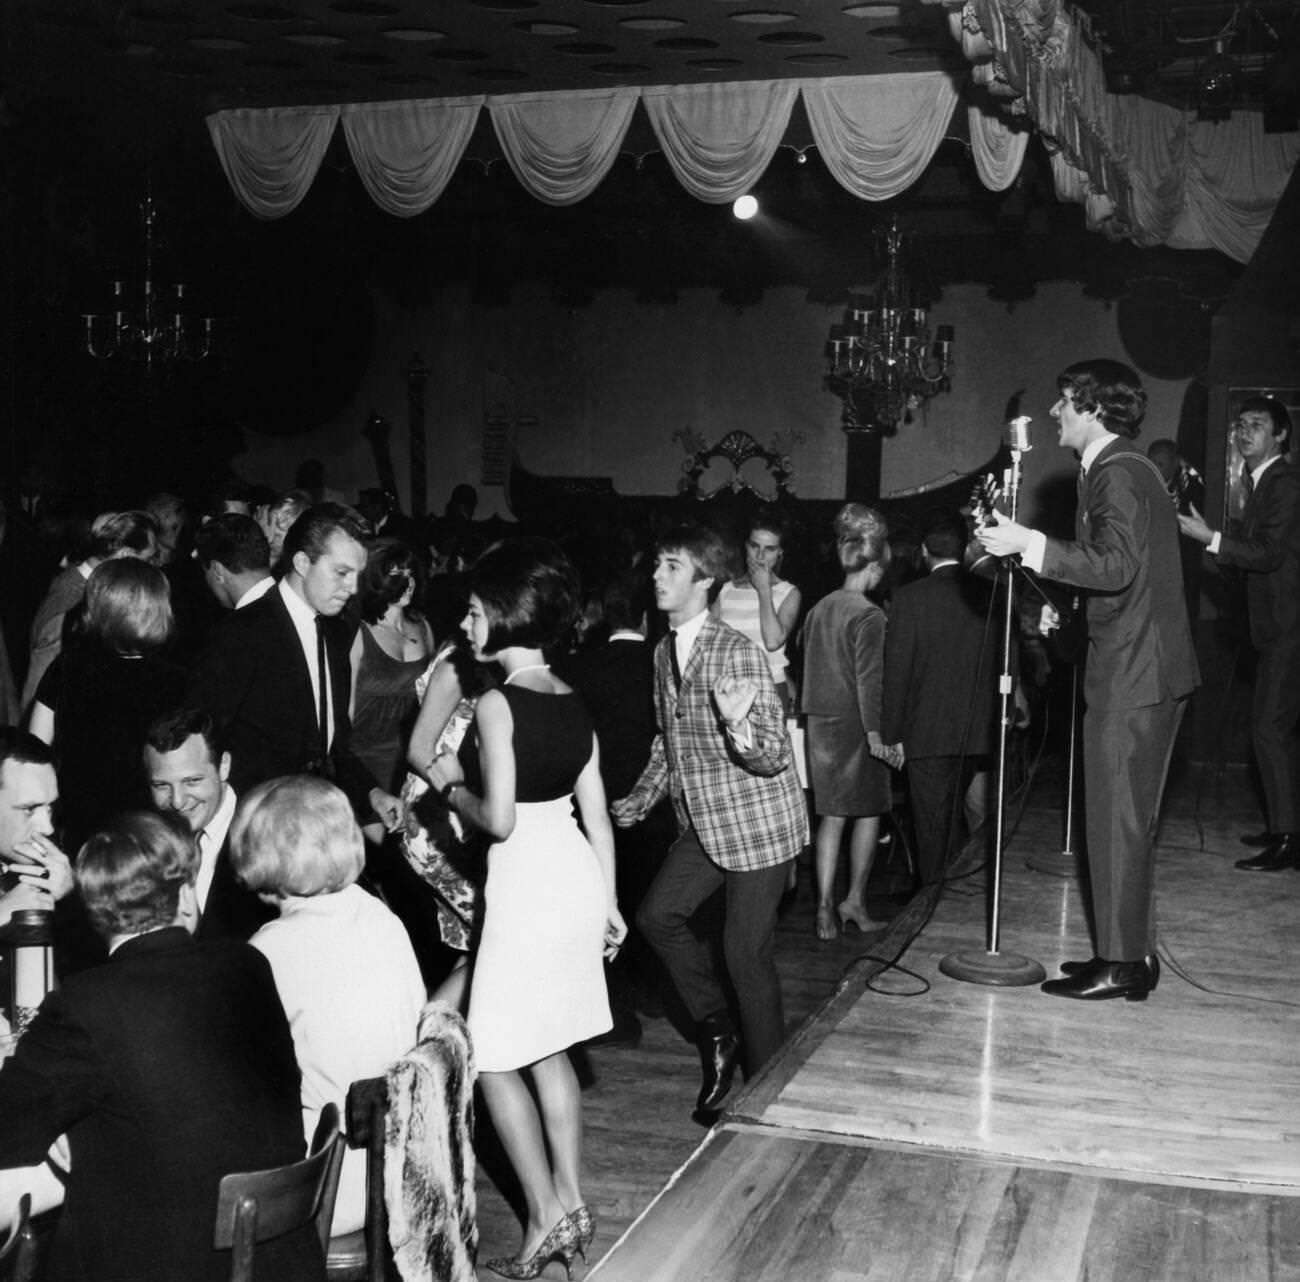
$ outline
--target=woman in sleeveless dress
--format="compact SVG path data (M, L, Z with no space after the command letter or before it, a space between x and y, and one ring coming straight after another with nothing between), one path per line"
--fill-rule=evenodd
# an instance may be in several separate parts
M576 572L558 547L546 539L508 540L489 549L470 573L470 606L463 627L476 658L498 662L505 682L480 696L475 713L480 781L468 782L457 756L445 752L429 764L426 777L461 820L483 831L490 839L483 922L471 986L468 1022L485 1101L525 1194L527 1216L519 1254L487 1263L505 1278L534 1278L554 1259L569 1267L576 1252L584 1255L596 1229L580 1188L581 1094L566 1050L612 1028L601 955L611 958L627 932L615 896L613 841L591 722L579 697L550 671L542 653L565 642L576 614Z
M376 539L368 549L366 565L358 585L363 620L352 649L353 693L351 743L354 753L370 769L381 789L396 794L404 776L404 746L419 707L414 683L426 667L434 649L432 632L427 622L410 607L422 588L423 570L414 551L397 539ZM376 840L382 834L366 834Z

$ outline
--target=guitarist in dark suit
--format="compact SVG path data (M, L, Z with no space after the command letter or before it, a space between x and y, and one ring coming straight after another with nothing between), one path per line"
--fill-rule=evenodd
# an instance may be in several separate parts
M157 718L147 729L143 754L145 771L154 805L160 812L178 815L195 836L198 858L194 885L199 916L195 934L201 939L228 938L249 939L260 926L277 915L275 910L237 881L229 860L229 833L238 798L227 782L230 771L230 753L220 751L211 714L198 708L182 707Z
M1239 534L1212 531L1195 509L1178 519L1184 535L1206 546L1221 565L1233 567L1245 575L1251 640L1259 655L1252 709L1253 744L1265 797L1268 828L1260 854L1238 861L1235 867L1249 871L1278 871L1300 866L1300 559L1300 470L1286 459L1292 424L1284 406L1266 397L1255 397L1242 404L1232 428L1243 463L1243 481L1248 495Z
M1082 471L1074 541L1051 538L1001 517L976 536L985 549L997 556L1020 555L1026 567L1084 591L1089 632L1084 681L1085 714L1082 731L1088 861L1097 954L1089 961L1065 963L1065 977L1043 984L1045 993L1079 1000L1144 999L1158 982L1154 921L1154 843L1163 788L1176 735L1189 697L1199 678L1183 596L1177 512L1157 467L1130 444L1144 418L1147 396L1135 371L1118 361L1098 359L1072 365L1057 378L1060 397L1050 412L1059 423L1060 445L1079 454Z
M284 577L260 599L221 621L197 661L191 684L191 701L212 711L219 738L231 755L230 783L238 795L271 778L302 773L316 774L337 782L363 818L375 813L391 831L401 820L401 801L384 791L350 749L350 649L354 630L342 616L366 563L367 526L355 511L342 505L324 502L307 509L290 528L283 547Z

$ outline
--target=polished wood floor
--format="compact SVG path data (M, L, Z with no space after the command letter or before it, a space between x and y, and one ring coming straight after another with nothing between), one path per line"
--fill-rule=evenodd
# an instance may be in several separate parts
M1160 927L1165 969L1158 992L1147 1003L1072 1004L1028 988L995 988L953 981L938 971L942 956L984 948L983 874L954 882L928 921L910 906L885 939L854 936L824 946L813 939L807 874L781 929L778 953L793 1035L783 1053L707 1136L688 1117L698 1073L694 1050L664 1021L648 1022L640 1048L589 1051L587 1187L600 1222L592 1276L606 1282L694 1279L1100 1279L1300 1279L1300 1143L1297 1139L1300 873L1250 875L1233 869L1239 833L1259 822L1242 772L1182 769L1172 785L1160 846ZM1089 953L1079 883L1027 870L1025 857L1061 848L1059 774L1048 763L1016 824L1005 864L1001 948L1036 958L1053 974L1060 960ZM519 1229L488 1152L479 1180L481 1260L515 1248Z

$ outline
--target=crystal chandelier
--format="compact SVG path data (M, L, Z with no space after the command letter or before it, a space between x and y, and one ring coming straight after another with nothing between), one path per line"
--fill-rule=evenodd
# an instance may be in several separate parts
M212 351L214 320L209 316L197 320L184 314L185 284L172 284L168 299L155 280L157 213L150 194L139 205L144 231L144 280L132 311L124 280L113 281L113 310L111 314L83 313L86 352L94 358L130 360L151 369L155 361L175 362L203 360Z
M852 297L843 323L832 326L826 347L827 369L824 385L844 402L842 425L845 431L870 431L893 435L901 424L910 424L920 403L941 391L949 391L954 334L952 325L937 325L932 346L928 315L902 265L903 236L895 217L878 237L884 244L885 266L874 285L872 294Z

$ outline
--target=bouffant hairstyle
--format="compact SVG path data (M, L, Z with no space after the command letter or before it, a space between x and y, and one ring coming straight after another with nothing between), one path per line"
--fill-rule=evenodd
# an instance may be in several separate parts
M174 621L168 581L160 569L142 560L127 557L104 561L93 570L87 581L83 610L82 633L123 655L162 647L174 634Z
M418 602L422 598L425 584L425 572L421 560L408 544L396 538L381 538L372 542L368 550L366 565L360 577L359 590L362 619L372 625L380 620L389 606L400 600L410 586L414 588L413 600Z
M91 527L88 555L91 559L101 560L119 556L134 556L151 561L157 554L158 526L153 516L139 509L120 512L107 512L97 516Z
M656 543L656 554L678 553L689 559L694 569L693 579L697 581L711 577L713 582L709 592L709 601L714 600L729 577L733 559L732 552L719 534L709 527L689 521L668 530Z
M536 536L504 540L489 547L469 570L467 591L479 600L489 627L484 651L494 654L510 646L547 649L564 647L568 642L578 619L579 582L575 567L556 543Z
M1138 435L1147 408L1147 394L1136 371L1124 363L1108 359L1095 359L1071 365L1057 377L1057 385L1060 392L1070 392L1074 409L1082 413L1096 412L1105 428L1118 435L1131 439Z
M1281 438L1281 446L1284 453L1288 450L1292 424L1288 411L1281 403L1268 396L1254 396L1245 400L1237 409L1235 419L1248 412L1260 412L1268 415L1272 423L1272 433L1275 438Z
M864 504L851 502L842 507L833 521L837 555L842 569L847 573L855 573L874 563L887 567L890 556L887 522L880 512Z
M318 777L305 775L276 778L254 788L240 800L230 831L230 861L237 878L252 892L307 897L339 892L356 882L364 867L364 843L350 804L340 788Z
M193 836L179 816L151 812L131 812L118 816L94 834L82 847L75 861L75 878L80 897L93 927L106 940L170 925L176 921L181 887L193 882L198 862Z

